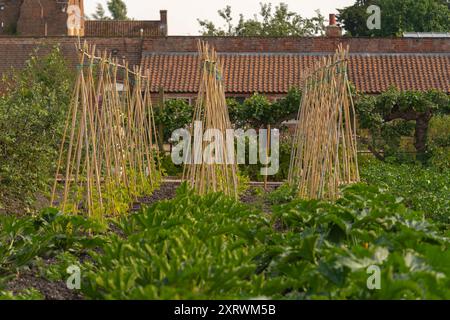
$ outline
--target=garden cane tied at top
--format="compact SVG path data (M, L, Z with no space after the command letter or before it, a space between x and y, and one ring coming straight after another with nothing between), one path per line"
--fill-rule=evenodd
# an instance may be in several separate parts
M296 126L288 180L290 184L298 187L300 197L310 199L328 199L333 200L339 197L339 187L344 184L356 183L360 180L357 156L356 127L355 111L352 99L347 72L348 57L349 51L340 46L333 57L325 57L315 64L314 70L306 77L304 87L302 100Z
M156 141L156 132L151 101L149 77L137 66L131 71L126 63L121 66L117 60L107 56L106 51L99 57L95 55L95 46L90 46L85 42L82 47L79 43L80 60L77 79L66 123L51 200L53 206L57 197L57 182L60 178L60 172L64 172L64 187L59 201L62 211L74 214L83 213L100 218L107 214L116 215L126 213L137 197L150 194L158 186L161 176L156 160L158 156ZM124 72L119 77L119 70Z

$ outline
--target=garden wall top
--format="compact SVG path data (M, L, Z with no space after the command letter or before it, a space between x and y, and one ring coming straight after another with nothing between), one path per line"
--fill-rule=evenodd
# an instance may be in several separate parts
M380 93L393 84L402 90L426 90L434 88L450 93L450 38L352 38L304 37L219 37L169 36L165 37L85 37L87 41L96 45L99 50L106 50L116 57L128 60L131 66L141 64L152 70L152 86L155 93L159 87L164 87L167 93L172 93L193 95L196 91L198 78L196 53L198 39L206 40L225 57L224 78L228 95L238 94L249 95L255 92L266 94L284 95L291 86L298 86L305 70L316 58L334 52L339 44L350 47L349 77L359 90L366 93ZM52 46L59 45L64 55L73 67L78 63L75 44L79 39L71 37L22 37L0 36L0 75L8 71L11 67L21 68L33 50L40 47L39 54L45 54Z

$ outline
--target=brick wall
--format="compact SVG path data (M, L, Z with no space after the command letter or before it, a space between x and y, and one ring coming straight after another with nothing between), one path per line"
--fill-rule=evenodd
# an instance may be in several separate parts
M24 36L63 36L77 32L69 32L67 25L68 16L67 5L75 5L79 6L82 17L84 14L84 9L83 0L69 0L65 1L59 0L1 0L0 3L3 7L2 11L0 7L0 35L16 34ZM81 35L83 35L84 23L84 19L81 19Z
M19 18L20 12L20 8L23 0L4 0L0 2L3 6L3 10L0 9L0 35L9 34L14 34L17 30L17 22Z
M334 52L339 44L349 45L351 52L360 53L412 53L416 52L425 53L450 53L450 38L432 38L424 39L402 38L338 38L316 37L309 38L291 37L280 38L242 37L202 37L180 36L171 36L162 38L144 38L143 50L150 52L197 52L197 43L198 39L207 41L212 45L220 52L280 52L309 53Z
M59 45L70 66L75 66L78 62L78 58L75 46L77 39L69 37L50 37L44 38L22 37L0 37L0 76L12 68L21 68L35 48L40 48L39 52L43 55L51 50L55 45ZM114 51L116 58L125 59L129 62L131 66L140 64L141 56L141 39L113 38L89 38L89 44L96 44L97 50L107 50L110 54Z
M38 1L34 0L23 0L21 7L20 15L17 23L19 35L30 36L61 36L68 35L67 20L68 20L67 5L61 1L51 0L42 0ZM79 5L82 11L83 7L83 0L69 0L66 4L72 4Z

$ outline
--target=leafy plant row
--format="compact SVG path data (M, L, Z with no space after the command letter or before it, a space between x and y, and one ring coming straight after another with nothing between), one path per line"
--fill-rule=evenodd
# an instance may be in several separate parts
M113 236L84 268L88 270L83 287L87 297L98 299L199 299L254 298L259 297L289 299L436 299L449 298L450 268L449 239L442 236L434 225L427 222L421 214L407 209L400 199L378 188L364 185L357 185L345 190L345 196L335 203L297 200L275 208L273 217L217 194L200 197L194 195L183 186L174 200L159 203L119 223L122 236ZM367 286L367 268L377 265L381 271L381 290L369 290Z

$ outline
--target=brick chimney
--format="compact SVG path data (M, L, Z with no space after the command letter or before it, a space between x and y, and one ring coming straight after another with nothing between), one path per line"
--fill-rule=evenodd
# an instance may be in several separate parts
M329 24L326 28L326 36L329 37L341 37L342 35L342 31L341 27L337 25L336 19L336 15L334 14L330 14L329 17Z
M167 10L160 10L160 23L161 33L165 36L169 35L168 34L168 23L167 14Z

